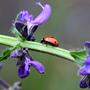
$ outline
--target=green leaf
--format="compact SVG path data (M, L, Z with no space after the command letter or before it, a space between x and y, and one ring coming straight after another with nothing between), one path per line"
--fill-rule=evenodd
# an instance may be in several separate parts
M0 56L0 61L7 59L10 55L12 51L13 50L8 49L3 52L2 56Z
M82 50L78 51L71 51L70 53L73 58L74 58L76 63L80 65L83 65L84 61L86 60L87 54L85 50Z
M13 52L11 51L14 51L16 49L20 49L21 48L19 44L18 43L15 47L9 48L3 51L2 57L1 55L0 57L0 61L2 61L9 58L11 53Z

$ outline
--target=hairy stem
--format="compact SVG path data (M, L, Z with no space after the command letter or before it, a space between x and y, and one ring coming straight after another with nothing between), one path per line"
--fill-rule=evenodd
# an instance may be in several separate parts
M41 52L53 55L63 58L64 58L70 61L75 62L74 58L71 56L70 51L57 47L55 47L48 45L42 44L37 42L27 41L22 41L18 40L18 38L6 36L4 35L0 35L0 44L7 45L8 46L15 47L18 43L21 47L26 48L28 48L32 50Z

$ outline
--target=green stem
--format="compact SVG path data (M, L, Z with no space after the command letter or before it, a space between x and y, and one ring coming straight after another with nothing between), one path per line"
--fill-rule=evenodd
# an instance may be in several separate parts
M13 47L17 45L18 44L20 44L21 47L28 48L32 50L41 52L46 53L60 57L61 57L73 62L75 61L73 57L71 56L70 51L57 47L55 47L48 45L43 44L36 42L29 41L25 41L23 42L14 37L4 36L6 35L0 35L0 44L1 44Z

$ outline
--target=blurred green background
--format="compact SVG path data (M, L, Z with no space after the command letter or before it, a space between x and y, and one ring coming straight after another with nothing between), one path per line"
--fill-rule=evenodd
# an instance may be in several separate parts
M85 41L89 41L90 39L90 0L47 0L47 3L49 3L52 7L52 15L48 23L40 27L39 28L36 33L37 42L41 42L39 41L46 35L52 35L56 37L59 41L60 43L60 47L67 49L74 49L83 48L83 42ZM69 62L65 60L51 55L45 54L38 52L30 51L31 54L34 59L38 60L44 64L46 68L46 74L41 76L36 70L32 68L30 76L24 80L23 81L22 90L83 90L79 88L79 82L80 78L77 73L78 71L78 70L77 66L73 63ZM35 1L33 0L0 0L0 34L11 35L12 37L12 34L10 32L10 28L17 14L18 13L22 10L29 10L29 12L36 16L40 13L41 9L41 8L35 5ZM5 61L5 65L1 72L0 71L0 76L4 79L11 84L12 84L16 81L21 79L19 79L17 73L17 69L15 64L15 60L13 60L9 59ZM0 50L1 51L5 48L7 48L3 46L0 46L1 47ZM46 0L42 0L42 4L46 2Z

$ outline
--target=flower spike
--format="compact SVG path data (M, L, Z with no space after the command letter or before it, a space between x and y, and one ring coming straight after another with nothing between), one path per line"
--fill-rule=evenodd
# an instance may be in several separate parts
M35 18L34 19L32 14L28 14L30 13L26 10L21 11L17 16L13 25L14 25L14 26L26 40L30 41L34 41L35 40L34 33L37 29L38 27L39 26L47 22L51 15L51 6L49 4L45 4L45 6L44 6L39 2L41 1L36 1L37 5L38 5L42 8L42 12Z
M88 56L85 62L84 61L84 65L80 68L79 74L83 77L82 78L80 82L80 88L90 88L90 56Z
M16 65L18 66L18 76L23 79L24 78L28 77L30 75L31 67L35 68L40 74L44 74L45 72L45 68L41 63L37 61L32 59L32 58L29 54L27 49L21 49L23 50L18 50L14 51L11 55L11 58L17 58L18 60Z

